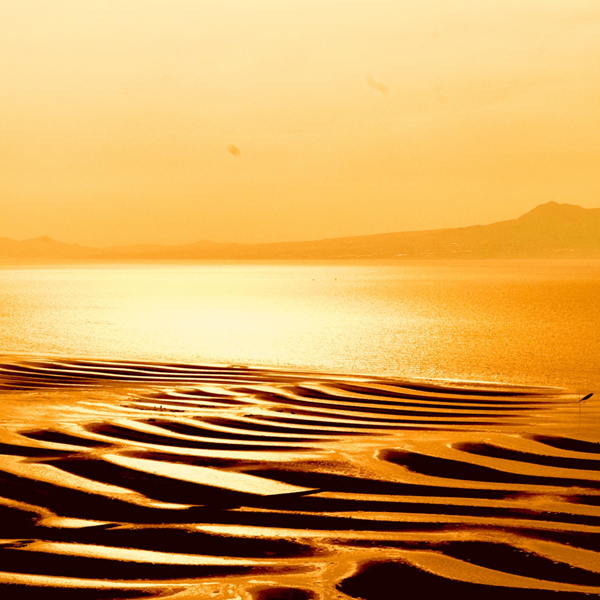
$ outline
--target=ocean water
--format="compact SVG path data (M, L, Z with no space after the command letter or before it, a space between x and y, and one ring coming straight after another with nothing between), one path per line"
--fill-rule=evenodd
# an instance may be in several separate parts
M436 590L445 597L499 597L508 590L515 599L600 595L598 567L600 408L598 401L582 402L572 389L598 392L600 358L596 341L599 312L600 262L561 262L165 264L87 265L0 268L0 461L1 494L0 595L9 597L130 598L132 594L146 597L215 598L387 598L400 580L406 589ZM562 386L568 391L464 384L464 380ZM277 369L220 368L231 363L281 367ZM442 386L402 378L442 379Z
M429 379L486 381L561 386L583 391L600 391L600 261L548 261L324 262L108 264L0 267L0 354L221 364L241 364Z

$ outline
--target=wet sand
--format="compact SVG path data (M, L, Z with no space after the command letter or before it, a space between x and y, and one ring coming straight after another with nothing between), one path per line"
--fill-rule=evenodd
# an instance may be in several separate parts
M408 380L261 369L242 366L209 366L5 357L0 364L0 594L3 599L24 597L95 599L151 597L274 600L411 597L418 593L460 594L464 598L556 598L600 595L600 415L597 397L580 403L581 396L561 389Z

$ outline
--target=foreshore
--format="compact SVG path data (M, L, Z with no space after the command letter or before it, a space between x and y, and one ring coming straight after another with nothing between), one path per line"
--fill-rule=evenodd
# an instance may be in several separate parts
M600 594L600 414L595 397L580 403L582 396L568 390L461 382L452 384L344 374L337 375L251 367L41 358L5 358L0 364L0 524L0 593L4 599L22 597L95 599L153 597L272 600L280 599L391 598L393 590L462 594L466 597L558 598Z

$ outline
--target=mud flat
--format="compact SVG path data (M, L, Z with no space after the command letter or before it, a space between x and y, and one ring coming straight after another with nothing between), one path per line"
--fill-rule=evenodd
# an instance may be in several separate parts
M464 598L556 598L600 595L600 414L597 401L562 389L434 382L273 370L245 367L5 357L0 363L0 591L2 599L22 598L27 593L38 599L189 598L273 600L410 598L415 593L459 594Z

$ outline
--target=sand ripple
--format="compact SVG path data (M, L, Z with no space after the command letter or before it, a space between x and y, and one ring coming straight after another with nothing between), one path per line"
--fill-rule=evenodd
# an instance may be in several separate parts
M579 404L580 396L560 390L477 384L451 384L252 368L52 359L4 359L0 366L0 593L3 598L125 598L154 597L273 600L348 598L381 599L426 592L497 598L509 592L519 598L557 598L600 594L600 434L595 399Z

